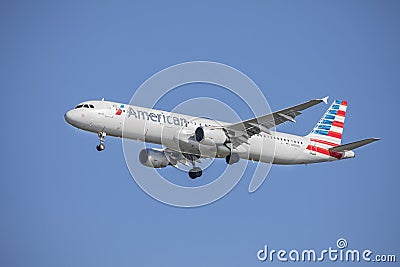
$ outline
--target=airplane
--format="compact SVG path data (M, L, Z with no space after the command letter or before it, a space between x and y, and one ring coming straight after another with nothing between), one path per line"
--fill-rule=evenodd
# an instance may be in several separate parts
M121 137L144 142L162 145L164 148L145 148L139 152L139 160L142 165L153 168L163 168L180 164L192 167L188 172L190 178L194 179L202 176L202 169L195 164L200 163L202 158L225 158L227 165L235 164L241 159L284 165L317 163L341 160L355 157L354 149L379 140L379 138L370 138L341 145L344 123L348 101L342 100L335 100L309 134L305 136L294 135L271 130L276 126L286 122L296 122L295 119L302 111L322 102L328 105L328 97L316 99L258 117L234 123L225 122L175 113L102 100L86 101L79 104L64 114L65 121L77 128L98 134L99 144L95 147L99 152L105 149L104 141L106 136ZM259 148L272 145L276 148L273 150Z

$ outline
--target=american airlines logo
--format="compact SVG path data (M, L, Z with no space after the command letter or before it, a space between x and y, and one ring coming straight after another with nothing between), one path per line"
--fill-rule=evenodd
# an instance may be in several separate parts
M133 107L129 107L128 117L133 117L137 119L145 120L149 121L150 120L154 122L163 123L167 123L171 125L182 126L188 127L188 122L185 118L168 115L167 115L163 113L157 113L149 112L137 109L136 111Z
M126 105L122 104L121 104L119 108L117 110L115 114L116 115L121 115L124 110L125 113L124 106Z

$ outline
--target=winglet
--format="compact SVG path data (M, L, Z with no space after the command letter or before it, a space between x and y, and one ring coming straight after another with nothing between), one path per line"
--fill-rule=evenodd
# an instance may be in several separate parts
M328 100L329 96L327 96L321 99L320 100L324 102L326 104L328 104Z

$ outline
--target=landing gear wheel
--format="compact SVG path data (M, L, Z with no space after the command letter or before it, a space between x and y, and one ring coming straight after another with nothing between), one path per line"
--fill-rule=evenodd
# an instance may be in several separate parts
M234 164L238 162L239 162L240 158L238 154L237 153L233 153L226 156L226 163L230 165Z
M191 179L195 179L201 176L202 174L202 169L198 167L195 167L188 171L189 176Z
M103 151L105 149L105 145L102 143L96 146L97 151Z
M98 135L100 143L100 144L96 146L97 151L103 151L105 148L104 142L105 140L106 132L102 131L100 131L99 133L98 131Z

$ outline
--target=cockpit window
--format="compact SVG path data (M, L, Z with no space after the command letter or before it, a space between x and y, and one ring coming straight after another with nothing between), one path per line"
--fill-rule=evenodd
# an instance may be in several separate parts
M84 108L90 108L94 109L94 105L90 104L79 104L81 105L77 105L75 108L75 109Z

